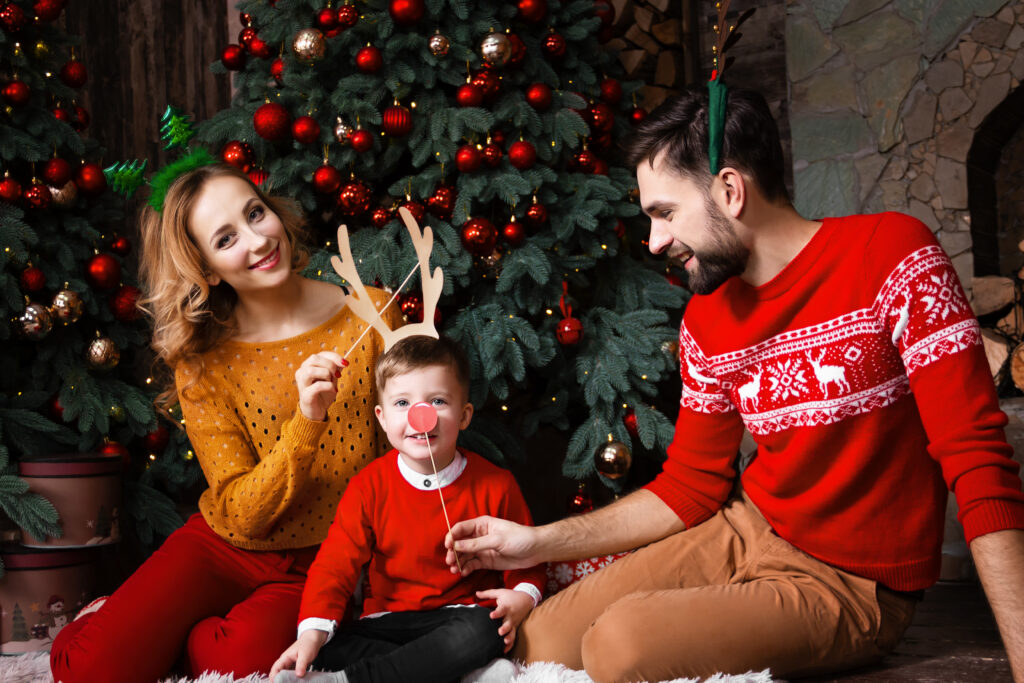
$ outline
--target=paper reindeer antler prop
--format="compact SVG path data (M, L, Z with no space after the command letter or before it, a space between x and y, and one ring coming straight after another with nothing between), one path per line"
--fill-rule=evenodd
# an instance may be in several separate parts
M713 49L714 57L714 66L711 77L707 84L709 92L709 165L712 174L717 174L720 169L720 161L723 141L727 96L727 87L722 79L723 72L734 61L732 57L725 58L726 51L732 47L742 34L735 30L754 13L755 8L751 8L742 13L733 25L726 30L726 21L730 0L721 0L716 5L718 12L718 21L713 28L718 37Z

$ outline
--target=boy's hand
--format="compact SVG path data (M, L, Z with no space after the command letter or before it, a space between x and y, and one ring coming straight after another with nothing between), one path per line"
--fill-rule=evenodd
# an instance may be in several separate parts
M328 632L311 629L303 632L299 637L277 660L273 665L269 677L272 682L277 673L286 669L294 669L297 676L303 677L324 643L327 641Z
M533 598L525 592L507 589L491 589L475 592L479 599L493 599L496 603L496 607L490 614L491 619L501 619L502 623L499 627L498 632L503 638L505 646L503 651L507 653L515 642L517 628L534 606Z

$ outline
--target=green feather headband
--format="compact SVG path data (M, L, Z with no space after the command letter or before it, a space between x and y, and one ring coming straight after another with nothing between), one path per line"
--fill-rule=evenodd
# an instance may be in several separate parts
M154 174L148 183L152 187L148 203L155 211L162 213L167 190L178 177L194 169L217 163L217 159L204 149L200 148L193 150L188 148L187 144L194 134L190 117L174 107L168 106L161 118L161 137L166 143L164 150L179 147L185 150L185 155L166 165ZM105 169L104 174L112 188L126 197L131 196L145 181L143 175L148 161L133 161L116 163Z
M732 58L722 59L724 54L743 35L735 30L754 13L755 8L747 9L733 25L729 26L727 31L723 31L730 0L722 0L716 4L718 12L718 22L713 28L718 37L717 44L713 47L714 55L714 68L710 79L707 84L709 95L708 126L708 150L710 171L715 176L720 170L721 156L723 144L728 88L722 80L722 75L727 67L733 62Z

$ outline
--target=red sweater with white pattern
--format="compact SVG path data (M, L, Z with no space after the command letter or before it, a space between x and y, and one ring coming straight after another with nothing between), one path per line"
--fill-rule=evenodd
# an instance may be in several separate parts
M309 570L301 601L299 620L318 618L340 621L364 565L368 563L364 593L363 615L397 611L424 611L457 604L485 604L475 596L476 591L498 588L512 589L521 583L533 584L540 596L546 579L544 565L517 571L478 570L466 577L451 573L445 561L444 537L448 531L437 489L421 490L409 484L399 470L396 449L365 466L347 485L326 538ZM530 512L511 473L496 466L475 453L459 449L466 458L465 468L455 479L441 488L451 523L486 515L531 525Z
M977 324L951 263L925 225L900 213L827 218L806 247L771 281L755 288L735 277L709 295L691 298L680 330L682 401L673 442L662 473L648 486L691 527L709 518L727 500L735 475L734 462L745 423L758 445L757 454L742 474L743 488L777 533L799 549L832 565L905 592L930 586L938 577L947 487L955 494L967 540L1005 528L1024 528L1024 501L1018 469L1002 430L1008 420L999 408Z

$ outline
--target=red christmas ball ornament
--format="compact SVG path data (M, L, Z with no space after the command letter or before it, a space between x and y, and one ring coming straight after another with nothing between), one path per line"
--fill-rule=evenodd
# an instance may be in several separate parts
M447 221L451 219L452 214L456 197L456 192L454 188L447 186L440 186L435 189L433 194L427 201L427 207L429 212L440 219Z
M647 115L647 111L641 107L634 107L631 112L630 115L631 120L634 124L638 124L644 120Z
M484 95L482 88L471 83L467 83L460 86L456 93L456 102L461 107L477 107L482 104Z
M19 201L21 197L22 191L21 185L15 179L8 177L4 177L0 182L0 199L13 204Z
M613 24L615 16L615 9L611 0L594 0L594 14L600 19L602 27L608 27Z
M333 8L328 7L322 9L317 13L316 20L317 27L326 32L336 28L338 25L338 12Z
M343 29L350 28L358 22L359 16L358 9L353 5L347 3L337 8L337 24L338 28Z
M400 309L409 323L418 323L423 321L424 313L424 306L419 294L411 293L400 297L399 302ZM435 306L434 317L434 322L435 326L440 324L441 319L440 312Z
M567 513L571 515L576 514L585 514L594 510L594 504L592 499L587 490L586 484L581 482L576 493L570 497L567 503Z
M138 288L131 285L123 285L109 298L109 306L115 318L121 322L130 322L136 320L141 316L137 304L142 292Z
M599 158L595 158L592 170L592 173L596 175L603 175L607 176L609 172L609 164L604 160Z
M359 49L356 55L355 61L358 69L364 73L370 74L375 73L381 69L383 65L383 59L380 51L376 46L368 45Z
M514 33L507 34L511 47L511 54L506 66L514 66L520 64L525 56L526 52L526 47L522 40Z
M408 199L401 206L407 209L418 223L422 223L425 217L426 209L422 203Z
M552 105L552 92L550 87L543 83L533 83L527 88L525 96L526 100L534 109L541 110L546 110Z
M146 434L143 438L143 443L147 453L154 454L162 454L169 442L170 436L168 429L162 425L158 425L154 430Z
M81 131L88 127L91 118L87 110L80 106L76 105L74 111L74 117L71 124L76 131Z
M497 72L489 68L483 68L474 73L471 80L471 84L481 88L485 102L489 102L494 100L500 92L500 77Z
M56 394L49 399L47 406L47 411L52 420L59 422L63 422L64 407L59 399L59 395Z
M110 249L112 252L121 256L125 256L129 254L131 250L131 242L127 237L121 236L116 236L110 244Z
M60 14L64 8L66 3L60 0L36 0L33 4L33 11L35 15L40 21L47 22L52 22L59 18Z
M244 48L237 44L228 44L223 50L221 56L221 61L226 69L238 71L244 68L246 59L246 52Z
M500 146L504 145L506 138L504 131L499 129L491 132L490 137L492 142Z
M674 286L679 287L684 287L684 281L680 276L675 273L670 272L665 274L665 278L667 282Z
M520 140L513 143L509 149L509 159L511 164L519 170L524 170L533 166L536 161L537 155L536 150L533 144L527 141Z
M567 43L562 35L555 32L550 32L545 38L542 44L542 48L546 55L554 59L559 59L565 55L567 48Z
M80 192L87 196L97 196L103 193L107 188L106 178L100 165L95 163L85 163L80 167L74 181Z
M478 169L482 160L482 155L475 145L469 144L465 144L460 146L456 153L456 166L460 172L469 173Z
M244 25L244 27L240 32L238 38L238 43L243 47L248 50L253 40L257 38L257 33L256 29L248 25Z
M253 162L253 152L251 146L246 143L236 140L226 142L221 151L221 158L224 162L241 170L247 173Z
M254 37L249 43L248 47L249 51L255 58L266 59L273 56L273 51L270 45L262 39L258 37Z
M607 133L611 131L614 123L614 112L608 105L603 102L597 102L590 107L587 112L592 130L596 133Z
M602 80L600 84L600 95L601 99L609 104L616 104L621 101L623 92L620 82L616 79L608 77Z
M373 148L373 136L367 130L359 128L353 131L350 137L350 143L352 147L356 152L361 153L368 151Z
M2 91L3 101L12 106L19 107L28 103L31 93L29 86L21 80L14 79L5 84Z
M252 22L252 15L248 13L244 12L239 12L239 21L242 26L251 26Z
M42 290L46 284L46 279L45 275L41 269L35 266L29 266L22 271L19 277L19 282L22 290L26 292L37 292Z
M68 182L71 178L73 171L70 163L63 159L56 157L47 161L43 168L42 173L43 178L50 186L61 187Z
M573 155L570 165L571 170L582 173L592 173L597 158L588 150L584 149Z
M63 65L59 73L60 79L68 86L74 88L78 88L85 84L87 77L87 72L85 66L78 60L73 59Z
M261 168L254 168L247 173L248 177L252 184L265 190L269 178L269 173Z
M275 102L268 102L258 107L253 116L253 125L256 132L265 139L273 141L282 139L290 134L291 122L290 114L284 106Z
M343 186L337 197L337 203L344 213L348 215L357 216L365 213L369 211L372 198L372 193L369 187L364 183L357 180L353 180Z
M342 181L342 175L338 169L325 163L314 171L312 180L315 191L322 194L332 194L338 190Z
M484 163L490 167L496 167L500 163L503 153L501 149L498 145L492 142L485 145L481 153Z
M622 220L618 220L614 228L614 231L617 237L621 239L625 237L626 233L626 227Z
M378 229L385 227L394 217L394 212L390 209L383 207L377 207L371 214L371 223Z
M532 228L536 229L544 225L548 219L548 212L545 206L535 201L527 210L525 216L527 221Z
M107 456L121 458L124 467L131 466L131 459L130 452L127 447L115 441L111 441L107 440L97 449L100 454Z
M509 245L514 247L522 244L526 237L524 227L520 222L515 221L514 215L509 222L505 225L502 231L502 235L504 239Z
M485 218L479 217L470 219L463 224L461 231L461 240L466 249L471 253L477 256L483 257L491 254L494 250L497 238L497 231L493 224Z
M413 123L410 110L406 107L396 103L386 108L382 115L382 129L388 135L394 137L402 137L410 133L413 127Z
M45 184L33 184L24 191L23 198L28 206L34 210L44 210L50 207L52 203L52 194L49 189Z
M85 277L89 284L96 289L105 290L112 289L120 283L120 265L114 257L108 254L100 253L91 257L86 264Z
M8 2L0 7L0 23L8 33L18 33L27 25L28 20L23 10L19 6L12 2Z
M69 108L58 106L53 109L53 116L58 120L69 125L73 122L74 114Z
M296 118L292 125L292 134L295 140L301 144L310 144L314 142L319 138L321 130L320 126L316 120L311 116L306 115Z
M578 319L571 317L567 317L560 321L556 328L556 335L559 342L565 346L578 344L581 339L583 334L583 328L582 324Z
M282 58L278 57L271 63L270 73L279 84L282 80L284 71L284 62Z
M389 4L389 13L397 23L404 25L409 25L414 24L422 18L425 12L425 8L423 0L391 0Z
M623 422L627 430L633 438L638 438L638 433L636 413L633 408L627 408L623 418Z
M533 23L537 23L544 19L547 12L547 0L519 0L517 4L518 8L518 15L526 21Z

